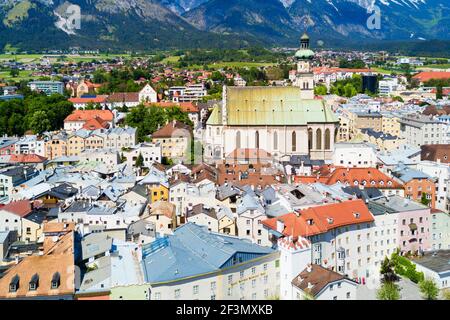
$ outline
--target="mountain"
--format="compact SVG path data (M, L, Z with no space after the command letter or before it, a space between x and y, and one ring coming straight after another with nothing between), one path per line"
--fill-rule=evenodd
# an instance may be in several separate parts
M27 0L23 1L11 0L0 0L0 49L8 43L26 50L41 49L56 49L76 47L94 49L128 49L139 50L159 48L199 47L218 46L233 47L248 46L249 42L242 38L223 37L219 35L199 30L184 19L164 6L157 0L74 0L70 2L62 0ZM73 14L68 9L71 4L79 5L81 13L81 24L79 30L67 28L66 20Z
M436 39L450 40L450 1L446 0L69 0L0 0L0 49L7 44L27 50L60 49L75 47L87 49L139 50L202 47L232 47L237 48L253 45L269 45L298 46L298 36L305 30L326 46L355 46L382 41L414 40L419 41ZM70 4L78 5L81 10L81 29L69 29L67 23L70 19ZM373 3L380 9L380 29L368 29L367 22L372 15Z
M233 34L239 36L245 35L267 40L281 44L288 43L294 43L298 35L298 30L294 25L292 18L279 0L210 0L187 12L182 16L193 25L202 30L207 30L222 34Z

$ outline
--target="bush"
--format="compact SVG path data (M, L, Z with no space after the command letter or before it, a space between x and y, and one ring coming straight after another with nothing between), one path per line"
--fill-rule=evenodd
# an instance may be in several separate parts
M406 258L402 256L401 256L397 253L393 253L391 259L391 260L394 265L394 269L395 273L405 277L409 279L415 283L418 283L424 280L424 276L423 272L420 272L416 271L416 265Z

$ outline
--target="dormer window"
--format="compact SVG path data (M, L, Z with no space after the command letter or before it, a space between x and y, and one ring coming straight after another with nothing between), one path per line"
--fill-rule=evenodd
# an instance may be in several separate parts
M9 292L11 293L16 293L19 287L19 281L20 279L18 275L15 275L11 280L9 287Z
M60 275L57 271L53 276L52 278L51 285L51 289L58 289L58 288L60 284Z
M356 212L354 214L355 219L356 218L360 218L360 213Z
M308 225L313 225L314 223L313 219L308 219L307 222Z
M37 289L39 282L39 278L38 274L34 274L29 283L29 290L31 291L35 291Z

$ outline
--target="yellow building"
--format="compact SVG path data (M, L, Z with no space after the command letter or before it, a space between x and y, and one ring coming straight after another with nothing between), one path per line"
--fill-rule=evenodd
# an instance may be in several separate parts
M80 136L75 134L76 135L73 135L68 138L68 142L67 155L70 156L78 156L85 148L85 140L84 138Z
M387 114L383 114L382 121L382 129L383 133L390 134L394 136L400 136L400 125L399 118L396 117L392 115Z
M92 134L84 140L86 150L94 150L103 149L104 147L104 138L98 135L94 134Z
M65 136L59 135L55 135L57 136L54 136L49 140L45 142L45 156L50 160L67 155L67 139Z
M170 200L169 199L169 187L162 184L155 184L151 185L148 185L149 195L151 204L161 200L166 201Z
M191 136L191 128L183 123L176 121L172 121L162 128L155 132L152 136L152 143L160 143L161 146L162 156L163 157L171 159L185 159L188 154L188 147L190 146Z
M225 234L236 236L237 236L236 230L237 228L235 219L233 219L227 216L224 216L218 220L219 224L219 232Z

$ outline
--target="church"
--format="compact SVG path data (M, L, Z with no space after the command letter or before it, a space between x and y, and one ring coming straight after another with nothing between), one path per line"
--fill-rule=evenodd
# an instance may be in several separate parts
M309 47L309 38L305 33L301 38L301 45L295 56L297 63L297 69L296 78L292 86L282 87L224 87L222 103L215 107L207 121L204 136L204 161L212 163L220 161L236 149L261 149L271 154L276 159L280 161L289 161L291 156L300 155L309 155L312 160L330 160L332 156L337 129L339 121L330 108L326 106L322 100L314 98L314 79L311 67L311 62L315 54Z

